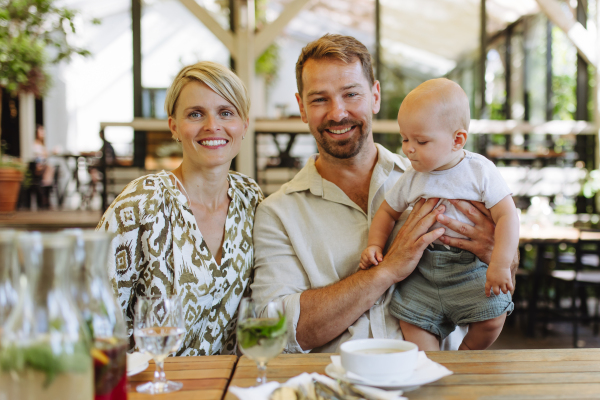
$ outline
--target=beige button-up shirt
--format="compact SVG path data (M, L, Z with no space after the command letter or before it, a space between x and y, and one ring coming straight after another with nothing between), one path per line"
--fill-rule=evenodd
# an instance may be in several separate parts
M402 338L398 320L390 315L388 308L394 285L366 312L342 334L327 344L311 350L302 350L296 339L296 329L300 313L300 295L305 290L323 287L338 282L358 270L361 251L367 246L368 231L375 213L385 198L385 194L401 176L409 162L376 144L378 151L378 161L373 171L369 193L369 203L367 214L337 186L321 177L315 166L316 155L312 156L301 171L278 191L267 198L257 208L254 226L255 266L254 281L251 286L253 298L263 306L271 299L283 299L292 328L285 352L337 352L341 343L351 339L372 338ZM466 327L458 329L442 342L442 349L457 349L466 332ZM390 243L406 218L401 218L390 237Z

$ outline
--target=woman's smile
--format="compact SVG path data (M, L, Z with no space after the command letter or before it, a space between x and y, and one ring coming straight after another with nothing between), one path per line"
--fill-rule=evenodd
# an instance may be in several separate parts
M216 138L210 137L212 138L205 138L198 141L197 143L204 147L211 149L220 148L226 146L229 142L229 140L222 138Z

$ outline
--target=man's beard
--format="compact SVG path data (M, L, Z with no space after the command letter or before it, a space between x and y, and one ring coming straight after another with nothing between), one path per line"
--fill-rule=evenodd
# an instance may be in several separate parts
M367 138L371 128L371 124L370 121L365 122L354 120L346 119L338 122L328 121L317 127L318 135L315 135L315 139L324 151L331 156L340 159L349 159L359 154ZM325 130L331 127L341 126L348 125L354 126L358 129L358 133L347 139L333 141L328 138Z

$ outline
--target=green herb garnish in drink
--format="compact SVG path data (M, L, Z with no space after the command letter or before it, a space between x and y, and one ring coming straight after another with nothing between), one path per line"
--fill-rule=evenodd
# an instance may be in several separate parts
M240 323L238 327L238 342L242 348L247 349L257 345L263 340L270 339L285 335L287 332L285 315L279 313L279 319L273 318L256 318L248 319Z
M74 344L70 352L63 351L60 355L54 353L50 344L42 342L22 347L14 346L10 346L0 350L0 372L6 373L13 371L18 373L24 371L27 367L47 374L44 383L44 387L48 387L53 381L57 375L64 373L83 373L89 370L92 366L91 357L86 345L82 343Z

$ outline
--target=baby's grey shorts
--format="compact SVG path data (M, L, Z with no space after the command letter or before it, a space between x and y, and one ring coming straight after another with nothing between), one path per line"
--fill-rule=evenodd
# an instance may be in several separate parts
M491 297L486 297L485 288L487 265L481 261L472 253L457 248L434 244L426 249L417 267L408 278L397 285L390 304L390 312L395 317L433 333L443 339L453 332L456 326L495 318L505 313L509 314L515 309L510 293L497 295L492 292Z

